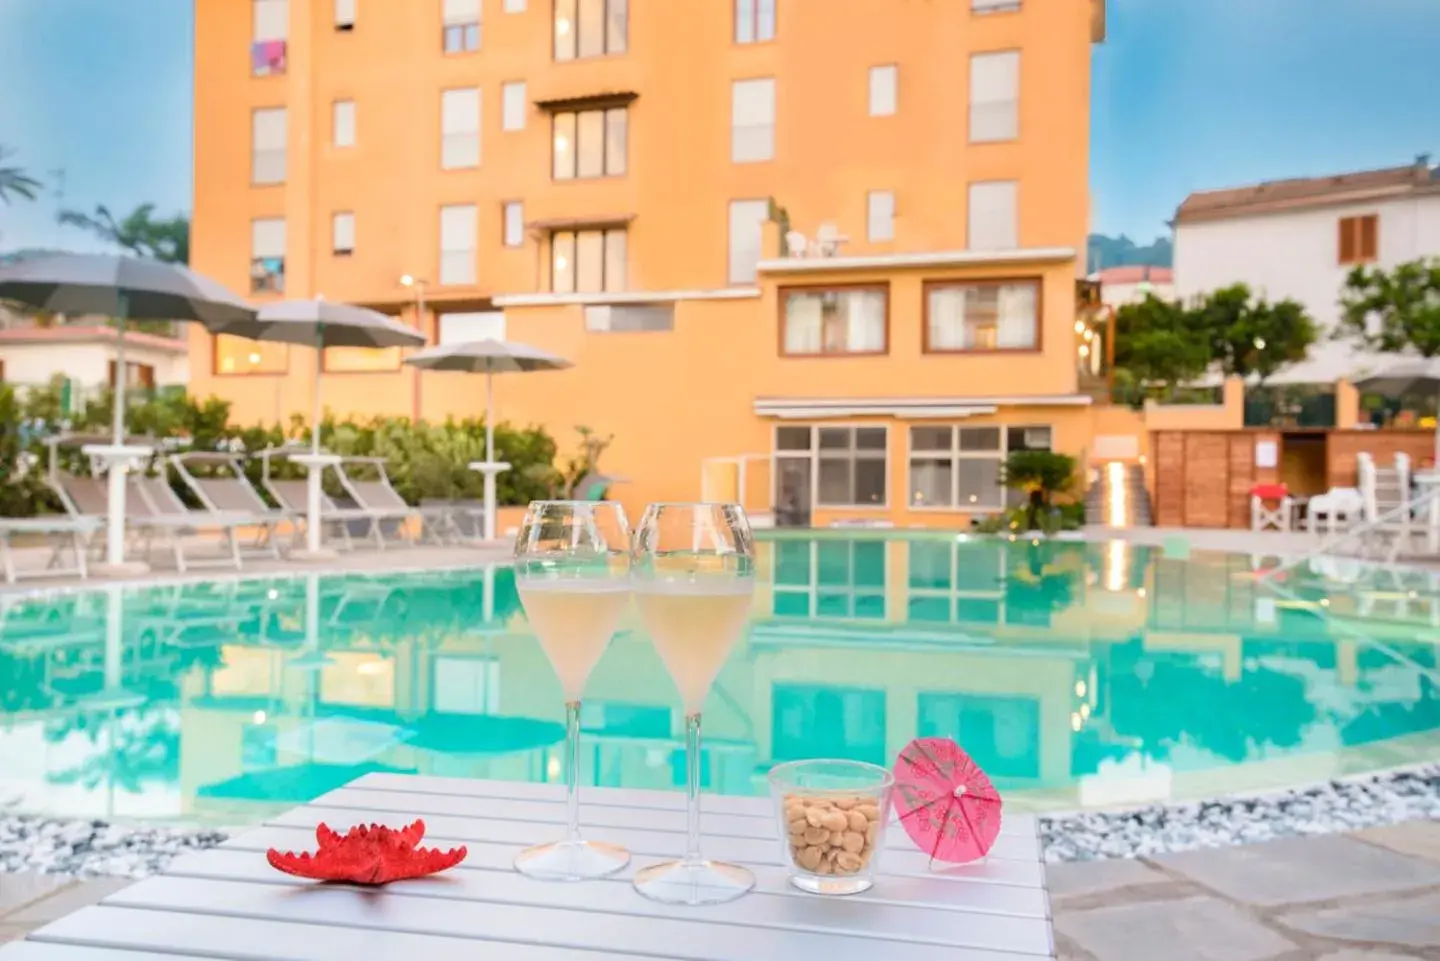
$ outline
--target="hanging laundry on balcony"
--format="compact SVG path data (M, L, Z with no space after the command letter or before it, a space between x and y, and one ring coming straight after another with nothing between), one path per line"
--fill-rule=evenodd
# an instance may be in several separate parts
M287 44L285 40L261 40L252 43L252 73L257 76L263 76L285 73L287 64Z

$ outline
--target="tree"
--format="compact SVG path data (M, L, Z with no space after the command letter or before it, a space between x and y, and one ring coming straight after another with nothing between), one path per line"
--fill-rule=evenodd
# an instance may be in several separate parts
M1227 376L1255 377L1261 382L1289 364L1304 360L1310 346L1317 340L1317 327L1301 304L1288 299L1272 304L1263 297L1254 298L1248 286L1242 283L1214 291L1198 299L1188 311L1187 325L1205 335L1209 355Z
M1373 350L1390 354L1411 350L1427 358L1440 355L1440 259L1413 261L1399 265L1389 272L1381 268L1355 267L1347 277L1340 296L1342 314L1337 337L1354 339Z
M16 166L0 166L0 200L10 204L11 195L30 200L35 199L41 186L41 182L26 174L23 168ZM0 164L13 155L13 151L0 145Z
M1003 483L1008 487L1028 492L1027 529L1034 530L1041 527L1040 514L1049 512L1053 495L1070 492L1076 480L1076 460L1071 456L1047 450L1023 450L1010 453L1003 465Z
M162 219L154 219L155 204L146 203L140 205L118 222L105 205L98 205L93 215L73 210L62 211L59 215L60 223L89 231L102 239L135 255L171 263L188 264L189 256L190 222L184 214Z
M1199 377L1211 361L1208 341L1196 335L1185 310L1178 302L1165 301L1149 294L1142 302L1122 306L1116 312L1113 325L1115 340L1114 366L1125 373L1121 379L1133 381L1137 386L1158 382L1174 386Z

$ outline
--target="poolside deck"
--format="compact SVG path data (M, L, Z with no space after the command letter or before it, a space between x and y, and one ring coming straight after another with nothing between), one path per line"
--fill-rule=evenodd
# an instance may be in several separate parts
M1345 835L1290 839L1258 845L1191 852L1148 859L1076 862L1047 866L1059 958L1063 961L1314 961L1396 961L1403 958L1433 959L1440 940L1440 822L1418 821ZM19 939L28 932L107 897L133 882L116 878L80 879L24 873L0 876L0 942Z

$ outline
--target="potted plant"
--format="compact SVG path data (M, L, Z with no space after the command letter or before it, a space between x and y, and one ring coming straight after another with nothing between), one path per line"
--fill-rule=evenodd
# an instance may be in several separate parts
M1058 452L1040 450L1011 452L1003 466L1003 483L1008 487L1027 492L1027 503L1021 512L1027 530L1045 529L1045 519L1051 515L1053 497L1069 493L1074 487L1077 475L1075 458Z

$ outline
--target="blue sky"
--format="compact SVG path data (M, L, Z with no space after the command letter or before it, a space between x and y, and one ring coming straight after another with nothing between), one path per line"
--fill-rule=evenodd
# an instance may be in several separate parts
M1440 82L1434 73L1435 51L1440 50L1440 0L1110 0L1109 37L1095 54L1093 94L1092 223L1095 230L1145 241L1167 231L1164 222L1188 191L1278 177L1320 174L1404 163L1423 151L1440 152ZM192 0L0 0L0 142L19 152L13 160L53 185L52 169L65 168L65 205L88 210L99 202L121 211L151 200L164 212L189 209L191 192ZM56 199L49 194L39 202L0 206L0 250L26 246L88 246L84 235L54 226ZM1082 0L1026 0L1041 5Z

